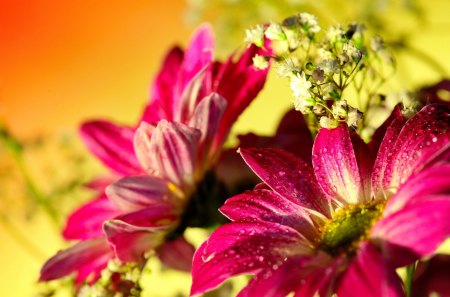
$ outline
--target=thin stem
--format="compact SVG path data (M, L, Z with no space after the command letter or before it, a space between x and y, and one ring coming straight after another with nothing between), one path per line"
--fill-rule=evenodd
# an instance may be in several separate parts
M413 278L415 270L415 263L412 264L406 268L407 273L405 283L406 295L407 297L411 297L411 294Z

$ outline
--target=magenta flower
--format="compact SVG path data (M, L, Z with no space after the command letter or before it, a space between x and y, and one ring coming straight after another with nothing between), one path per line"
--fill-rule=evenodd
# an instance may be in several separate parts
M407 265L433 253L439 244L450 235L450 162L450 108L431 104L409 120L404 119L398 108L370 143L377 157L360 138L343 125L335 129L321 129L313 145L312 167L289 153L271 149L241 149L240 153L248 165L265 182L252 190L231 198L220 209L232 222L219 227L197 251L193 262L191 295L196 295L214 288L230 277L242 274L254 275L252 279L238 296L284 296L292 292L297 296L330 296L335 293L340 297L361 296L405 296L395 268ZM382 142L376 141L383 132Z
M80 284L86 280L95 281L111 258L116 257L123 261L140 261L148 250L156 249L161 260L168 265L181 270L190 270L194 248L182 236L183 230L180 226L189 218L184 214L193 196L200 195L199 186L203 189L206 184L204 180L209 178L209 172L217 162L224 142L234 121L256 96L263 87L268 72L255 69L252 64L252 59L257 49L251 46L239 57L231 56L224 64L213 60L214 43L210 26L202 26L194 35L186 52L178 48L172 49L166 57L162 68L153 85L150 101L137 127L118 126L108 121L100 120L82 124L81 133L88 147L114 174L111 178L94 182L92 186L100 193L99 197L78 209L70 216L63 234L66 239L80 240L76 245L52 257L42 268L40 280L45 281L62 277L77 271L76 283ZM107 187L112 182L123 176L123 178Z

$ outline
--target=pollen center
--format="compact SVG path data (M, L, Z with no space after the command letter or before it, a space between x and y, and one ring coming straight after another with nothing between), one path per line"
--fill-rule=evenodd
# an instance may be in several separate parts
M374 223L378 220L382 213L385 205L385 200L379 200L360 205L352 205L344 209L340 209L334 213L333 218L325 222L321 229L321 238L319 244L319 248L333 255L345 252L350 254L354 252L359 242L368 238L370 230Z

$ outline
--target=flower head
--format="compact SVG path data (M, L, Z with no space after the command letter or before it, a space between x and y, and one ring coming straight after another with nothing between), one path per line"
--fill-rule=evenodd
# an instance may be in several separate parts
M254 277L238 296L284 296L292 292L297 296L332 296L335 292L339 297L356 296L404 296L403 289L394 268L408 265L423 257L430 255L450 234L450 223L447 216L450 210L450 130L450 108L431 104L407 121L397 108L386 122L375 134L368 146L355 134L351 134L345 124L333 129L321 129L313 145L312 167L289 153L271 149L241 149L240 153L248 165L265 182L252 190L228 199L221 210L232 222L218 228L196 253L193 264L193 282L191 294L196 295L215 287L231 276L250 273Z
M208 211L217 209L210 194L217 192L217 183L211 173L219 158L223 144L235 120L256 96L264 84L268 69L262 70L255 69L252 64L252 58L257 51L254 46L249 47L239 58L233 55L223 63L213 60L214 40L209 26L202 26L194 35L186 52L176 47L169 52L151 90L151 98L138 124L134 127L119 126L107 121L94 121L83 124L81 131L88 148L113 172L113 177L95 187L102 194L72 214L64 232L66 238L80 240L77 244L51 258L42 268L40 280L52 280L77 271L77 283L80 284L87 280L94 281L99 278L100 272L113 257L123 262L141 262L149 252L155 252L165 264L176 269L189 271L194 247L183 238L183 230L189 224L211 224L214 217L209 213L197 214L202 220L191 223L192 219L184 214L193 199L205 199L197 202Z

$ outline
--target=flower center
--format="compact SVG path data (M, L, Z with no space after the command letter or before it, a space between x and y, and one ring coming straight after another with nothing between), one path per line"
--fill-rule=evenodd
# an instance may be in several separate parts
M355 252L359 242L368 238L370 230L373 225L380 217L383 211L385 204L385 200L380 200L376 201L372 201L368 203L360 205L352 205L344 209L340 209L334 213L333 218L325 222L321 229L321 233L322 235L319 244L319 248L333 255L336 255L344 252L350 254Z

